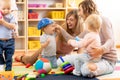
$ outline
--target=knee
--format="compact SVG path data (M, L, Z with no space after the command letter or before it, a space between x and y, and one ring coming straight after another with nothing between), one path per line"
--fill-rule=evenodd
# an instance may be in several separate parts
M97 67L95 63L85 63L87 64L83 64L81 68L81 74L85 77L94 77L95 75L93 72L97 70Z
M88 63L88 65L87 65L89 70L92 72L97 70L97 67L95 63Z

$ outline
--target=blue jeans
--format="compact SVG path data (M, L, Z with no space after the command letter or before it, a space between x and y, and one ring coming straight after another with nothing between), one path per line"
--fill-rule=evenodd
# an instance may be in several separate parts
M13 39L8 39L10 40L7 40L3 41L5 40L0 40L0 65L2 65L6 64L5 71L11 71L12 69L12 57L14 53L15 49L15 40Z

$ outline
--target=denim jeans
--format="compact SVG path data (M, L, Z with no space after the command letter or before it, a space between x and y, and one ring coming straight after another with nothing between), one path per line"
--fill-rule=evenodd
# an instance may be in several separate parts
M50 61L52 69L53 68L57 68L57 60L56 55L54 56L46 56L42 55L42 57L48 59Z
M15 40L14 39L10 39L8 40L4 40L6 41L0 40L0 65L2 65L6 64L5 71L11 71L12 69L12 57L14 53L15 47Z

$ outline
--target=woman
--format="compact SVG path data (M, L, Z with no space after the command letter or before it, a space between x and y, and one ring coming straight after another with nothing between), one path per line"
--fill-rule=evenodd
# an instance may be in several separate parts
M69 12L66 16L66 21L62 26L63 29L70 34L70 36L74 37L78 35L83 31L83 27L80 27L83 25L80 25L80 19L78 15L77 10L73 10ZM61 33L60 33L57 38L56 43L57 41L57 57L67 55L65 54L70 54L73 50L74 48L72 46L68 45L66 40L64 39L68 37L63 37Z
M83 29L82 28L80 24L80 20L78 19L80 19L77 13L77 10L73 10L69 12L66 17L66 22L62 25L63 29L67 32L73 37L74 37L81 33ZM64 41L67 39L63 39L65 38L61 35L61 31L59 34L59 37L58 35L56 39L57 47L57 57L61 56L62 55L69 54L73 49L73 47L72 47L68 45L67 46L67 41ZM24 55L21 57L22 56L18 56L14 59L17 61L23 62L25 64L31 64L31 65L35 63L35 62L38 58L38 57L42 50L42 48L40 49L34 53L34 54L30 56Z
M80 69L81 70L81 74L86 77L90 77L97 76L105 74L112 73L114 70L115 64L117 60L115 45L113 32L112 30L112 26L110 21L106 18L102 16L101 15L102 20L102 24L101 27L100 32L99 34L101 39L102 45L101 47L94 47L89 51L95 54L93 55L99 54L103 55L102 56L101 60L98 62L94 63L90 63L88 62L84 63ZM78 11L79 16L81 16L85 22L85 20L86 20L88 16L94 13L94 14L98 14L98 12L96 8L96 4L92 1L94 0L85 0L83 1L79 4ZM77 55L71 55L63 57L63 58L65 61L69 61L70 63L74 65L74 61L79 54L75 54ZM63 36L69 38L67 39L65 40L70 40L68 39L73 38L63 29L61 29L61 31ZM60 65L62 63L60 59L58 59L58 65ZM82 33L81 33L80 36L84 34ZM72 58L72 62L71 60Z

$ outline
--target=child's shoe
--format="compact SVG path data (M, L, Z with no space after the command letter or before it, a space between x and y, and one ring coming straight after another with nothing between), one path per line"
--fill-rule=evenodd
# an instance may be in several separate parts
M0 71L4 71L4 65L0 65Z

